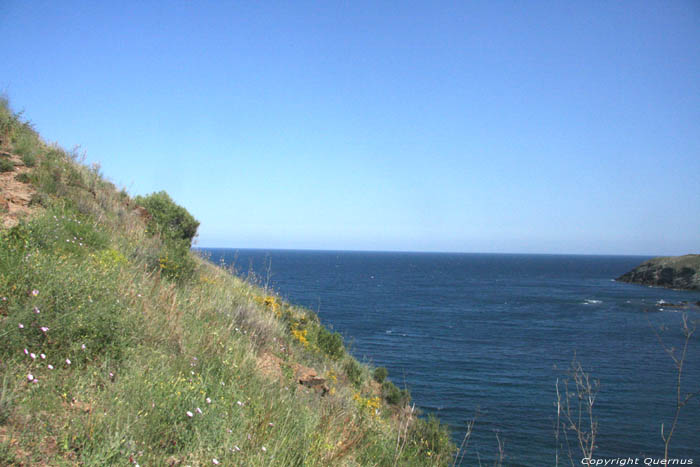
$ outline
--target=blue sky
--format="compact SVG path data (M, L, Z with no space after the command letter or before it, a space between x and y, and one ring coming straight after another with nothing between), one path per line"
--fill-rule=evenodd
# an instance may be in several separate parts
M697 1L402 2L56 2L0 1L0 86L17 110L22 110L45 138L69 148L79 144L90 162L99 161L106 176L135 195L165 189L201 221L199 246L283 248L658 255L700 252L700 5Z

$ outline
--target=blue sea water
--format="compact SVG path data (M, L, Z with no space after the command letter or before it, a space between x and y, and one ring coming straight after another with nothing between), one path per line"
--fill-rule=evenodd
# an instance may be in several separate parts
M595 457L663 457L662 423L669 427L675 414L677 369L662 344L680 350L684 341L681 327L683 312L691 321L700 319L700 309L694 304L682 312L663 303L700 302L700 293L652 288L612 281L643 261L645 257L311 251L202 249L212 261L234 265L241 276L253 273L289 301L316 310L323 323L342 333L356 357L387 368L395 384L409 387L414 401L425 413L434 413L450 426L459 445L470 420L477 417L463 465L491 464L498 450L496 435L504 443L505 465L555 465L556 383L562 384L574 357L600 385L593 411L598 423ZM692 458L700 464L700 396L684 406L670 446L672 458ZM700 390L700 330L688 346L682 378L682 393ZM575 439L569 439L577 466L581 457ZM558 453L569 464L566 448Z

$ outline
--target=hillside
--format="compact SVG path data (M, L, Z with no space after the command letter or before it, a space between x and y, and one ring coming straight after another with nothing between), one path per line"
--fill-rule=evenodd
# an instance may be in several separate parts
M386 379L386 370L361 364L348 353L339 334L328 331L313 312L282 301L277 295L204 260L189 250L199 223L164 192L134 198L105 179L96 165L87 168L76 155L44 142L3 100L0 104L0 330L0 465L375 465L448 465L455 451L446 428L435 419L418 417L408 394Z
M659 257L648 260L637 267L616 279L619 281L644 285L664 287L677 289L700 290L700 255L696 254L690 254L688 255L669 257Z

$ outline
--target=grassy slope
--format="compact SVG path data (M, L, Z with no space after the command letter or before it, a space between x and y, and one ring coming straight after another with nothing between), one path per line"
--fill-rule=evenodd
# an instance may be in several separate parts
M39 208L32 217L0 235L0 465L27 464L74 465L140 464L145 465L212 465L214 458L225 465L447 465L454 449L445 429L435 421L416 418L388 384L383 387L372 379L370 367L358 364L342 347L338 350L311 311L295 307L188 252L188 274L168 274L180 265L167 263L168 245L149 233L131 198L106 181L95 167L89 169L58 147L46 145L4 102L0 103L0 149L35 163L26 181L37 190L31 203ZM325 396L297 384L294 370L300 366L310 367L326 379L331 391ZM274 368L262 372L263 362L271 362Z

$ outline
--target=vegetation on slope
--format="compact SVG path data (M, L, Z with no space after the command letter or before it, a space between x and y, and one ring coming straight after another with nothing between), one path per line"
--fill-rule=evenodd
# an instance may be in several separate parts
M652 258L616 279L619 281L638 284L671 288L689 290L700 290L700 254L689 254L684 256L662 257Z
M33 193L27 207L34 213L0 232L0 465L48 464L53 465L212 465L447 465L455 452L446 429L435 420L418 418L409 404L409 396L386 379L386 371L358 363L346 350L340 335L328 331L311 311L297 307L194 255L189 248L199 223L164 192L133 199L102 177L97 166L87 167L56 145L47 145L4 101L0 103L0 162ZM308 385L298 384L303 373Z

